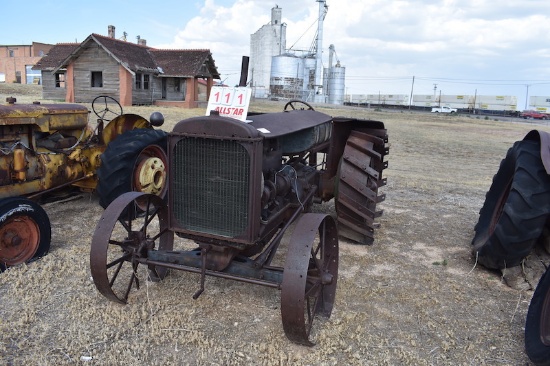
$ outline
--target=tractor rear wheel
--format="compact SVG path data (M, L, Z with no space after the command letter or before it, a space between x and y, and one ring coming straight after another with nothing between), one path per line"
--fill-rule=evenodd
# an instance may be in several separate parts
M41 206L34 202L22 197L10 197L0 201L0 272L4 271L6 268L34 260L47 254L50 247L51 233L51 228L49 219L45 211Z
M485 202L479 213L479 220L475 228L475 235L472 242L473 252L479 263L489 268L498 269L519 265L523 259L529 254L543 230L550 210L550 178L544 168L540 155L540 143L533 141L518 141L508 150L507 154L494 178L491 186L486 196Z
M385 194L378 195L378 188L387 182L382 177L382 170L388 166L383 160L385 153L385 146L384 139L359 131L352 131L346 143L337 174L335 198L339 235L355 242L365 244L372 244L374 240L375 219L382 214L382 210L376 211L376 205L385 199Z
M101 164L97 172L98 176L97 192L100 205L106 209L114 199L126 192L135 191L154 194L164 198L167 191L167 159L166 155L167 141L166 133L162 130L144 129L135 129L124 133L111 142L101 156Z
M528 356L533 363L538 366L550 366L550 269L547 269L545 273L541 278L534 293L530 303L527 315L525 329L525 349Z

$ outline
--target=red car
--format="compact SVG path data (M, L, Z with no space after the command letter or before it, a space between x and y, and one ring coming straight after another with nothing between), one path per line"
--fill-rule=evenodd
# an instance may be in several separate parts
M545 120L550 118L550 115L535 111L525 111L521 113L521 117L522 117L525 119L540 119Z

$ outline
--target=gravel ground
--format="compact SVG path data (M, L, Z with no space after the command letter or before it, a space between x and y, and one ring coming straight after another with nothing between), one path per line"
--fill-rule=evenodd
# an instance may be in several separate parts
M374 245L360 246L341 240L338 290L332 317L316 322L313 337L317 345L309 348L293 344L284 337L280 316L280 295L277 290L212 278L206 279L206 291L195 301L191 297L199 285L198 275L174 271L161 283L146 282L140 290L131 292L128 306L111 303L98 293L91 279L89 264L90 241L102 211L94 194L84 193L58 202L43 204L52 222L52 245L50 254L36 262L11 269L0 275L0 363L8 365L52 365L56 364L121 365L149 364L218 365L529 365L523 343L524 322L532 291L526 285L513 288L507 285L500 273L489 271L476 264L470 253L470 244L478 215L493 176L508 148L534 126L529 124L461 116L452 117L396 111L387 112L349 108L318 108L326 114L356 116L385 121L391 142L385 201L380 206L384 211ZM201 115L204 111L163 110L167 118L166 130L188 114ZM254 103L252 110L281 110L282 103ZM315 210L334 214L334 204L330 201ZM131 109L148 116L153 110L151 106ZM0 85L0 97L9 94ZM31 93L22 99L41 98Z

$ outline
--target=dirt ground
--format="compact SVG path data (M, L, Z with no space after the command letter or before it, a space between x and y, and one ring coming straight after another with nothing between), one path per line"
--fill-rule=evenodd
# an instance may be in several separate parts
M390 140L389 168L383 171L389 182L383 189L387 199L379 206L384 210L373 246L361 246L340 240L340 262L337 294L332 318L315 322L314 338L316 345L310 348L293 344L284 336L280 316L280 294L278 290L207 277L205 292L195 301L192 296L199 286L199 276L174 271L163 282L146 284L131 293L128 305L123 306L110 302L98 293L92 281L89 266L90 241L102 211L94 194L83 193L64 201L44 204L52 225L52 244L50 253L39 261L11 269L0 275L0 363L6 365L58 365L62 364L115 365L437 365L528 365L529 361L524 352L523 336L526 313L532 293L526 286L510 288L499 273L489 271L476 264L470 252L474 226L493 176L510 145L534 128L550 130L547 125L537 125L491 117L441 116L405 111L382 111L348 108L317 108L328 114L354 116L384 121L388 129ZM202 115L204 110L187 111L163 109L167 123L162 127L168 131L176 121L193 115ZM283 102L273 103L253 103L251 111L282 110ZM23 102L41 98L39 93L25 89L15 96ZM151 106L127 109L147 116L154 110ZM334 204L330 202L315 209L334 214ZM3 89L0 85L0 100L18 91Z

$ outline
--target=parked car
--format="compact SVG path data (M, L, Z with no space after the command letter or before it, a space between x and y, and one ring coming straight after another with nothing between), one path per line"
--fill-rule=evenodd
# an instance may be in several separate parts
M431 111L433 113L448 113L452 114L453 113L457 113L457 109L448 107L449 106L443 106L441 107L433 107Z
M528 110L529 111L524 111L521 113L521 117L525 119L537 119L546 120L550 118L550 115L536 111Z

